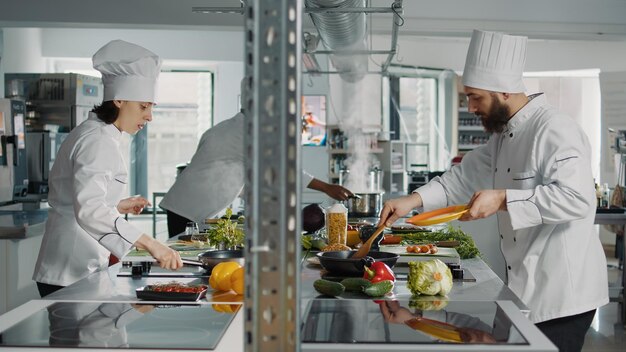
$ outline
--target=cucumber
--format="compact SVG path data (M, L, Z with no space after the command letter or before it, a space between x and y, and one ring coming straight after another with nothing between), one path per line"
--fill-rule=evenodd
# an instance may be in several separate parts
M376 297L380 297L392 291L394 286L393 282L389 280L383 280L368 287L363 290L363 292L369 296Z
M363 292L364 289L372 285L370 281L363 278L346 278L341 281L341 284L344 286L346 291L353 292Z
M345 287L340 283L323 279L319 279L314 281L313 285L316 291L322 294L330 296L338 296L345 292Z

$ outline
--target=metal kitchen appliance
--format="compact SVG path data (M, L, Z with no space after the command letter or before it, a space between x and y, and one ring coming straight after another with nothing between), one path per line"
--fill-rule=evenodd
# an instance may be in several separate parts
M74 73L5 73L5 96L8 98L25 100L27 107L26 125L28 130L47 130L56 129L67 132L86 120L89 112L94 106L102 103L103 95L103 86L100 78Z
M377 167L373 167L368 170L366 175L362 176L362 179L357 181L353 180L356 175L351 175L349 169L344 169L340 171L339 184L350 188L357 197L350 198L344 203L348 209L348 218L372 218L377 217L382 208L384 191L382 187L383 171Z
M18 100L0 99L0 205L4 205L11 204L26 197L28 184L27 153L25 134L25 107L24 102Z
M69 133L64 133L44 130L42 131L28 131L26 134L26 143L28 146L27 160L28 166L28 194L48 195L48 183L49 173L56 158L57 153L60 146Z
M103 86L100 78L74 73L55 74L51 73L6 73L5 78L5 95L12 99L25 101L25 122L27 153L25 162L28 166L28 194L37 195L33 198L46 199L48 191L48 175L60 146L69 131L88 118L89 111L95 106L102 103L103 91Z

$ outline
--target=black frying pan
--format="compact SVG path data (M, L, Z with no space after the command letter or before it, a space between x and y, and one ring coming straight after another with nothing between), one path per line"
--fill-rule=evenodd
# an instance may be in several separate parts
M197 255L198 261L194 260L182 259L183 264L198 266L203 267L206 271L210 273L215 265L221 262L233 261L238 263L243 266L244 264L244 255L242 250L215 250L211 251L207 251Z
M329 252L321 252L317 253L321 266L333 275L342 276L361 276L364 272L364 265L369 261L380 261L385 263L392 269L400 256L394 253L374 251L370 251L365 257L357 259L352 259L351 257L357 251L331 251Z

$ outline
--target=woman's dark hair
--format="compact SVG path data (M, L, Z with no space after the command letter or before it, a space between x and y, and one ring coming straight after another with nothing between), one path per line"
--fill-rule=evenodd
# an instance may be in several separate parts
M113 101L106 101L100 105L96 105L91 111L95 113L99 119L107 124L111 124L117 120L119 113L119 108L115 105Z

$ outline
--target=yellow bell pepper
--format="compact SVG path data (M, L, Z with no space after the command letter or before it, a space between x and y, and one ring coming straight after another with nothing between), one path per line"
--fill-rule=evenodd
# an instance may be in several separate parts
M231 290L231 276L233 272L242 267L236 262L221 262L215 266L212 270L211 275L209 281L210 286L215 290L223 291L227 291Z
M243 267L241 267L237 269L231 274L231 289L236 293L242 296L244 292L245 282L244 280L245 272Z

